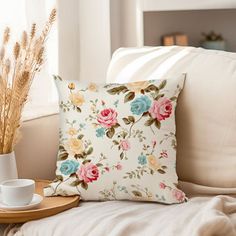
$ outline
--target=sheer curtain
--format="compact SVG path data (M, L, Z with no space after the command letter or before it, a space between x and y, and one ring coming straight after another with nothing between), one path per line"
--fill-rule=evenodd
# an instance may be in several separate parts
M36 75L31 89L29 98L24 110L23 115L24 120L35 118L41 116L52 114L57 112L57 95L54 83L52 78L52 74L58 74L58 37L57 22L51 32L47 41L45 59L44 65L40 73ZM11 40L12 46L15 41L20 40L22 31L31 29L30 28L33 22L37 24L38 33L41 31L49 15L51 10L56 4L56 0L0 0L0 32L3 32L6 26L11 27Z

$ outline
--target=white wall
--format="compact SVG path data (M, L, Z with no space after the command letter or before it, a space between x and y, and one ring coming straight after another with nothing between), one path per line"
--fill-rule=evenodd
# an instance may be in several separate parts
M111 47L110 24L110 1L108 0L96 1L98 0L80 0L79 4L80 42L80 80L91 80L95 82L100 82L105 81L106 73L107 68L111 57Z
M138 24L137 20L136 22L138 1L136 0L111 0L111 44L112 52L114 52L117 48L122 47L135 47L139 45L138 40L139 40L138 29Z
M121 1L119 0L110 0L110 19L111 45L111 53L115 52L113 51L120 47L121 43Z
M137 34L136 9L137 0L62 0L57 0L58 7L59 37L59 73L63 78L68 79L91 80L97 82L101 82L105 81L107 68L112 54L118 47L128 47L137 46L138 35Z
M146 11L154 11L183 10L187 10L206 9L226 9L235 8L236 6L236 1L234 0L138 0L136 1L140 1L143 10Z
M130 1L125 0L121 0L121 42L122 46L127 46L125 47L133 46L137 46L137 40L136 13L136 6L137 0L128 0Z
M58 54L59 58L59 73L63 78L68 79L74 79L78 78L80 71L80 59L79 24L79 4L78 0L69 0L71 1L63 0L57 0L58 18L58 30L59 38L58 42L59 46L59 50Z
M108 0L97 1L93 0L59 0L58 4L59 36L59 72L62 77L66 79L78 79L86 81L91 80L95 82L100 82L105 81L106 72L111 56L110 11L110 1Z

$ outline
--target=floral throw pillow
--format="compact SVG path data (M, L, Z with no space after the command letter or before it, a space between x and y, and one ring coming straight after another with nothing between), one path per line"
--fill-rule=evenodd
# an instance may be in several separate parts
M178 96L183 87L185 75L174 78L136 82L124 84L115 84L99 85L92 83L85 84L77 81L70 81L62 80L59 76L55 77L60 96L60 142L57 165L56 180L44 190L45 196L64 195L80 195L82 200L115 200L122 199L162 202L167 204L183 202L186 198L184 193L177 188L176 159L175 112Z

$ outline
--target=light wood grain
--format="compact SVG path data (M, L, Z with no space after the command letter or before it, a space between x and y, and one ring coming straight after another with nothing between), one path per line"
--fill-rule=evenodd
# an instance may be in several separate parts
M79 197L77 196L74 196L70 197L44 197L43 201L41 203L38 207L31 210L21 211L11 211L1 210L0 208L0 223L21 223L29 221L43 218L54 215L74 207L77 207L79 203ZM37 180L36 183L36 193L41 195L42 197L43 195L43 188L48 185L50 181L41 180Z

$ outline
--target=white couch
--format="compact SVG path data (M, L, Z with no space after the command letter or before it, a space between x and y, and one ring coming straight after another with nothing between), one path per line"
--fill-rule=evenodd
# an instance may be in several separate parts
M163 236L195 235L201 236L220 235L231 236L236 235L236 199L232 196L236 194L236 62L236 54L188 47L159 47L155 48L139 48L121 49L114 53L108 72L107 82L124 82L151 79L157 79L163 76L187 72L187 78L184 90L179 99L177 109L177 170L180 181L180 187L184 189L190 198L189 202L184 204L167 206L154 203L122 202L93 202L81 203L80 207L75 208L55 216L40 220L26 223L20 227L15 235L33 236L49 235L110 236L143 235L150 236L154 235ZM55 167L58 138L58 114L27 122L23 124L23 138L16 150L17 161L20 177L35 178L53 178Z

